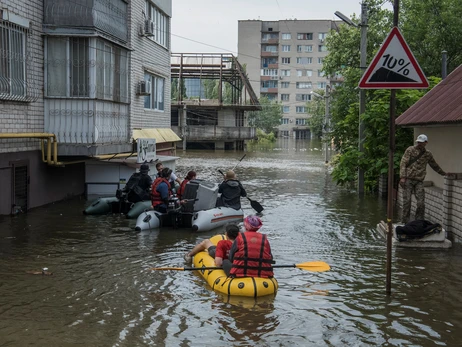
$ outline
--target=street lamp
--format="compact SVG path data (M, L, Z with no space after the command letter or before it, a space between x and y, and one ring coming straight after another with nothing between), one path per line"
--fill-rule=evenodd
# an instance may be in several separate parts
M367 52L367 31L368 21L367 14L368 10L367 5L364 1L361 4L361 23L357 24L351 21L348 17L337 11L334 14L347 24L354 27L361 27L360 48L360 67L363 72L367 68L366 64ZM361 115L366 112L365 111L366 92L364 88L360 90L359 115L359 122L358 151L362 154L364 151L363 145L364 139L364 124L361 119ZM363 195L364 193L364 170L358 167L358 194Z
M325 127L324 125L323 130L325 145L325 163L327 164L329 161L328 153L329 147L328 134L330 131L330 92L331 88L330 85L326 85L326 90L325 95L321 95L313 91L309 93L314 96L325 100Z

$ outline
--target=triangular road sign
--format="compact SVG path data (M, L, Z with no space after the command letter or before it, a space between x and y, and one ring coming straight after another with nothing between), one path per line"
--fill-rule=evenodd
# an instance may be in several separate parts
M394 27L386 38L378 52L362 77L359 84L359 88L366 89L423 89L429 86L428 82L418 63L398 28Z

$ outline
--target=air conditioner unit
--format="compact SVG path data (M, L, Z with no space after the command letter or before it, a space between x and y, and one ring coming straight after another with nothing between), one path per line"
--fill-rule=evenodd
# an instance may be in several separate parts
M154 36L155 28L155 24L151 20L147 19L144 24L144 36L146 36L150 37Z
M151 82L149 81L141 81L138 83L137 90L137 95L144 96L150 95L151 93Z

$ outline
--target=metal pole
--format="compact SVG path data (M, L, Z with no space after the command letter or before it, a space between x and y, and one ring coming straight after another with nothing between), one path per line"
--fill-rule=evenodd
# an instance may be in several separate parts
M325 132L324 130L325 136L324 140L325 142L325 163L327 164L329 161L329 157L328 153L329 149L329 142L330 120L330 86L326 84L325 103Z
M445 79L447 76L447 51L443 50L445 51L442 51L442 79Z
M183 151L186 151L187 138L186 133L187 135L187 107L185 103L183 109L182 126L183 144Z
M392 89L390 96L389 143L389 156L388 179L387 219L388 228L387 243L387 252L386 275L386 294L391 295L391 274L392 252L392 248L393 226L392 222L393 218L393 205L394 173L394 163L395 141L395 128L396 106L396 90ZM399 0L394 0L394 15L393 22L394 26L398 27L399 5Z
M366 59L367 61L367 44L368 8L366 3L362 1L361 8L361 23L360 25L361 29L360 38L360 67L363 73L367 67ZM365 88L360 90L359 110L358 149L359 153L364 153L364 133L365 127L363 122L361 118L365 112L366 104L366 92ZM363 196L364 192L364 171L362 168L358 168L358 194Z

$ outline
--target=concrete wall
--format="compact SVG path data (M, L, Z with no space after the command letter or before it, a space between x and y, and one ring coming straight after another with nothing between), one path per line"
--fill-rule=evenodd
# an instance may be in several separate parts
M436 161L444 171L452 173L462 172L462 161L457 159L462 156L462 127L458 126L451 126L449 127L415 128L414 133L414 139L416 139L419 134L424 134L428 136L428 143L426 147L429 151L431 151ZM442 188L444 180L442 176L437 173L427 166L427 171L426 180L433 182L436 187Z
M131 131L134 128L169 128L171 123L170 108L171 102L170 58L171 48L171 38L170 34L171 26L171 20L169 20L169 26L168 47L163 47L147 37L141 36L139 34L140 25L143 25L145 19L144 15L146 2L142 0L131 1L131 7L130 11L131 18L130 33L132 49L131 58L131 86L130 90L131 94ZM139 81L144 80L144 75L145 71L158 76L165 78L164 105L164 111L157 111L144 108L144 96L136 95L136 89ZM151 2L159 8L170 18L172 14L172 0L155 0Z
M238 59L241 65L246 65L246 71L251 85L258 98L260 94L260 70L261 62L260 58L261 54L261 30L262 22L258 20L240 20L238 23Z

